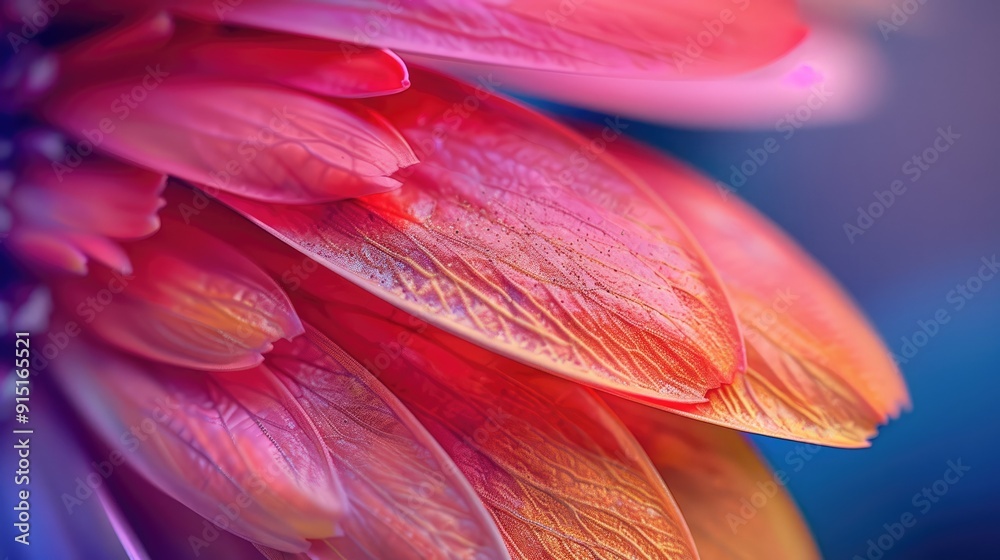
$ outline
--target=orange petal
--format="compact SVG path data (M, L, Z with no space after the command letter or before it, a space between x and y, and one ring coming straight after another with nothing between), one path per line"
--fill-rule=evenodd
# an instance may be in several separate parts
M351 511L340 521L344 536L313 542L309 553L314 558L391 558L395 560L413 560L459 558L508 558L506 550L491 518L452 461L414 417L371 373L311 328L307 335L276 347L267 357L266 365L295 398L321 434L336 470L341 473Z
M150 169L220 190L266 201L302 203L342 199L391 190L400 183L390 175L417 161L407 145L390 126L365 113L356 114L306 94L272 85L203 78L152 63L137 74L124 73L116 79L82 83L72 80L47 102L43 110L46 118L79 139L75 149L86 156L94 147Z
M693 172L647 148L626 141L613 145L613 152L655 188L675 208L716 265L730 293L747 341L749 369L731 385L709 392L707 403L675 408L684 414L748 431L833 445L864 446L876 427L909 403L905 385L886 348L850 299L815 261L764 217Z
M807 527L785 487L789 474L782 471L773 472L742 435L730 430L662 413L616 398L617 404L614 408L642 445L673 494L690 528L702 560L744 560L789 558L797 560L819 559L819 553Z
M302 332L302 327L284 292L252 262L225 243L168 215L160 231L148 239L127 244L127 249L134 267L133 275L114 274L104 269L94 269L84 281L60 279L54 282L57 296L67 308L74 309L90 330L115 345L147 358L186 367L213 370L242 369L257 365L276 339L293 337Z
M93 422L108 444L151 481L179 501L232 532L259 543L293 552L308 549L307 539L333 534L337 520L344 514L346 496L328 458L322 439L295 400L267 369L215 375L134 361L80 342L67 347L56 366L61 385L86 417Z
M793 0L673 0L668 2L596 0L569 2L565 0L517 0L503 3L465 0L388 2L369 0L334 4L301 0L245 0L230 9L217 9L217 5L191 0L174 0L175 10L210 21L241 24L351 42L361 45L376 45L417 54L484 63L571 72L675 78L682 75L733 73L758 66L780 55L798 41L804 33Z
M670 495L647 458L623 425L589 389L534 370L454 337L371 297L341 280L339 289L324 290L324 301L303 297L302 307L318 327L368 367L411 410L450 455L492 515L513 557L537 559L587 558L696 558L689 533Z
M706 258L663 202L644 185L599 154L591 143L547 119L479 90L440 76L420 73L414 87L401 94L379 99L378 107L423 154L398 191L324 206L276 206L221 194L221 199L318 262L378 296L442 328L517 360L623 396L654 402L701 402L706 391L731 381L744 362L737 326L719 281Z

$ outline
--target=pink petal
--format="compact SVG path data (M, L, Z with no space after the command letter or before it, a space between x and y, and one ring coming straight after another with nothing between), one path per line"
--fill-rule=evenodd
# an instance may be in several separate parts
M259 543L291 552L307 549L307 539L333 534L337 520L344 512L346 498L326 454L322 440L296 402L267 369L216 376L128 360L84 343L75 343L62 353L56 370L61 384L84 415L93 422L106 441L154 484L206 518L215 519L228 530Z
M134 266L134 275L121 276L100 269L92 271L85 282L60 280L56 282L56 293L66 306L76 310L93 331L109 342L144 357L185 367L212 370L244 369L260 363L274 341L280 338L291 338L302 332L302 326L283 291L255 265L228 245L169 216L160 232L146 240L129 244L127 250Z
M61 229L122 239L143 237L153 233L159 226L157 212L164 203L160 197L166 182L165 176L111 160L91 156L74 167L55 165L32 165L22 176L8 203L17 215L19 222L52 229Z
M209 75L243 79L264 80L324 96L345 97L367 97L394 93L405 90L409 83L407 68L400 58L388 50L363 47L340 42L257 31L238 30L209 33L193 33L171 49L177 57L192 68Z
M313 97L271 85L202 79L153 64L146 66L146 73L115 81L68 85L45 104L45 117L80 139L79 145L96 147L141 166L223 191L267 201L305 203L349 198L393 189L400 183L391 175L416 161L405 142L389 126L363 113L359 115Z
M248 25L368 45L375 45L428 56L490 64L605 75L636 75L674 78L685 75L724 74L752 68L773 59L792 47L804 35L793 0L672 0L668 2L596 0L573 2L565 0L518 0L507 2L452 0L318 2L307 0L243 0L237 7L193 0L172 0L177 10L209 21ZM703 50L694 57L685 53L691 44ZM684 55L693 59L689 66L678 65Z
M337 346L310 328L307 335L277 346L267 357L266 365L297 400L321 434L337 472L341 472L351 510L341 521L343 536L315 541L310 551L311 557L352 558L351 551L359 551L360 557L422 560L453 558L509 558L492 519L446 453L416 419L372 374Z
M594 110L641 120L695 127L721 127L775 128L781 138L804 125L810 126L855 118L874 106L883 88L885 71L880 51L861 36L847 34L828 27L816 27L804 41L782 57L759 69L732 76L683 81L650 80L555 74L528 69L508 68L490 69L494 79L506 89ZM424 57L409 57L411 63L424 64L472 79L482 74L480 66Z

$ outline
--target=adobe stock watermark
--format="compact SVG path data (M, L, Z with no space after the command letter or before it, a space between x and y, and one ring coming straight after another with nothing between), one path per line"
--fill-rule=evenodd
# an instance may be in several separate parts
M807 98L800 104L779 118L774 125L774 131L779 134L768 137L757 148L749 148L745 151L748 157L741 162L730 166L729 182L716 181L716 187L723 199L727 199L739 189L745 186L749 180L761 170L781 148L783 143L790 141L800 129L820 111L834 95L825 82L813 86L808 92Z
M889 40L892 33L896 33L909 22L911 17L913 16L926 4L928 0L902 0L892 5L891 13L888 19L884 18L878 20L878 27L885 41Z
M750 0L731 0L734 8L725 8L720 11L716 18L703 20L701 24L702 30L693 35L689 35L685 42L683 51L679 52L675 51L672 55L672 60L679 73L683 73L686 66L693 64L704 55L705 50L711 47L726 32L727 28L736 22L740 14L746 11L750 4Z
M7 33L7 38L14 53L19 53L22 46L26 45L40 33L45 30L61 11L63 7L73 0L39 0L34 3L38 7L31 14L23 16L20 21L21 25L18 33L11 31ZM21 5L27 5L27 2L22 2Z
M942 330L943 326L951 322L954 313L962 310L982 291L987 283L996 277L1000 269L1000 260L996 254L981 258L976 272L963 281L956 284L954 288L947 292L944 299L947 305L939 308L929 318L917 320L917 329L911 335L902 337L899 349L891 356L897 365L905 365L912 359Z
M912 509L905 511L897 518L883 524L884 532L868 540L864 554L855 554L851 560L879 560L899 542L917 523L920 516L925 515L949 492L950 488L956 484L971 470L970 466L963 464L961 458L947 461L946 469L941 477L914 494L911 500Z
M870 230L875 224L897 200L907 192L908 185L900 177L889 184L888 190L873 191L874 201L865 206L858 206L857 215L853 221L846 221L842 224L849 243L854 244L857 238ZM952 148L961 135L953 131L951 126L945 127L937 128L937 135L928 147L905 161L902 165L900 171L904 176L908 177L911 184L920 180L939 160L943 154Z
M107 136L113 134L116 129L116 122L109 115L98 120L95 128L87 129L81 129L80 134L83 138L74 145L67 145L64 161L52 161L51 166L53 171L60 182L64 181L64 176L74 170L102 144ZM156 89L171 73L161 69L161 65L146 65L146 72L138 84L120 94L110 105L109 109L117 118L118 122L125 121L139 105L145 101L150 93Z

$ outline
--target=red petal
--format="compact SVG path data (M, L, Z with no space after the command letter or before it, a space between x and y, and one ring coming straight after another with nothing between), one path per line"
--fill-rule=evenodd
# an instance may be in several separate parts
M408 147L391 128L367 114L358 115L308 95L270 85L203 79L149 64L145 73L102 83L69 84L49 101L43 111L48 119L79 138L78 153L98 148L141 166L224 191L261 200L300 203L342 199L391 190L400 184L390 175L416 161Z
M228 245L169 216L161 231L147 240L127 244L135 272L130 276L115 275L103 270L93 270L84 282L61 280L55 283L56 292L67 307L75 310L92 331L115 345L147 358L191 368L219 370L248 368L258 363L278 338L290 338L302 332L302 327L284 292L255 265Z
M303 298L303 309L330 336L369 367L416 415L448 453L479 495L498 526L513 557L543 559L595 557L622 558L696 558L692 541L674 502L638 445L620 422L590 390L521 365L460 340L376 300L365 300L361 291L342 282L340 289L324 291L326 302Z
M905 385L886 348L850 299L822 269L789 238L751 208L713 186L710 182L647 148L624 142L613 145L613 151L669 201L705 248L729 289L747 340L749 371L732 384L709 393L707 403L677 408L685 414L745 430L829 444L851 446L865 445L865 439L874 435L875 427L909 403Z
M386 99L379 107L412 143L427 152L398 192L322 206L276 206L223 195L221 199L327 267L378 296L442 328L515 359L623 396L655 402L701 402L706 391L730 381L744 363L738 331L719 281L699 249L659 198L593 149L594 145L540 116L443 77L421 73L419 87Z
M308 547L307 539L333 534L336 520L343 514L346 498L328 460L323 442L301 409L273 375L265 369L216 376L132 361L76 342L62 353L56 369L63 387L88 419L94 422L106 441L152 482L195 511L244 537L282 550L301 551Z
M25 172L8 200L8 205L16 213L19 224L29 223L37 227L73 231L122 239L143 237L156 231L159 226L157 212L164 204L160 197L166 182L165 176L111 160L93 157L82 161L77 167L40 165L33 165Z
M335 345L310 328L308 335L281 345L268 355L266 364L295 397L321 434L337 471L341 472L351 511L340 521L344 536L313 543L311 556L338 558L353 557L349 551L359 551L359 557L422 560L436 558L507 558L506 550L494 524L465 479L457 471L450 458L401 403L373 375Z
M674 0L669 2L594 0L571 2L564 0L521 0L503 3L465 0L389 2L369 0L335 4L302 0L245 0L230 9L191 0L174 0L179 10L212 21L221 21L335 39L365 45L376 45L435 57L456 58L475 62L552 70L621 75L639 75L677 78L682 75L733 73L757 66L782 54L804 35L793 0Z

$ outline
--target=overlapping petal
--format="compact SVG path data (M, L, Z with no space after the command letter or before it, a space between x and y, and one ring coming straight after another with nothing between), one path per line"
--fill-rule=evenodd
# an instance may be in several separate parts
M260 269L234 248L192 226L186 225L174 212L164 218L163 228L149 239L130 243L126 248L134 269L131 274L122 274L95 267L85 278L53 278L54 292L66 308L72 309L88 329L112 344L141 356L181 366L209 370L228 370L248 368L260 363L274 341L302 333L302 326L284 292Z
M400 401L387 390L367 369L311 328L306 335L279 346L267 356L266 367L273 372L317 428L344 485L350 510L340 522L342 535L315 541L308 552L309 558L384 558L422 560L456 558L500 559L509 557L490 517L454 463Z
M421 73L407 92L371 102L420 152L421 162L405 175L405 184L396 192L323 206L279 206L221 194L222 200L327 267L378 296L438 326L512 358L627 397L656 402L700 402L706 391L728 382L743 365L742 345L726 297L708 261L661 199L631 175L601 155L605 141L599 136L589 142L547 119L492 96L482 85L479 90L433 74Z
M303 297L303 307L320 328L369 367L417 417L445 449L491 513L513 558L697 558L691 538L674 502L641 449L621 423L590 390L495 355L426 324L379 301L360 301L361 291L338 278L323 290L325 302Z
M160 226L157 211L164 204L160 196L167 178L160 174L139 169L103 158L94 158L77 162L77 166L51 165L40 159L32 160L26 167L4 204L13 213L13 227L7 243L20 255L27 260L80 274L86 273L88 260L93 259L122 272L132 270L128 258L115 240L139 238L151 234Z
M262 200L298 203L341 199L390 190L400 184L391 175L416 161L411 151L393 130L368 114L354 114L334 104L294 91L261 83L230 81L172 74L155 64L135 79L77 86L56 95L44 109L47 117L68 132L105 151L142 166L229 192Z
M346 507L345 493L325 451L324 443L303 410L267 368L223 374L210 374L131 360L79 342L65 350L56 369L61 384L75 404L93 422L104 439L148 479L193 510L247 539L289 551L307 550L307 539L332 535Z
M616 411L628 425L671 490L689 526L702 560L750 560L780 558L800 560L818 559L819 555L809 531L785 487L791 472L772 471L744 437L737 432L672 415L654 413L652 409L621 401Z
M877 427L909 403L903 380L885 347L845 293L804 251L754 210L691 171L649 149L627 141L612 148L618 157L653 185L685 221L717 267L729 291L746 339L749 368L731 384L710 392L706 403L675 407L680 413L739 429L833 445L864 446Z
M505 89L527 95L638 120L701 128L748 128L771 129L781 139L789 138L803 127L850 120L865 114L877 104L884 89L886 71L882 55L875 44L864 36L827 25L815 25L804 40L779 58L762 67L741 74L685 80L664 80L555 73L523 68L498 68L490 70ZM471 79L483 72L479 66L468 62L410 57L409 62L423 64Z
M519 0L500 3L481 0L409 1L366 0L351 2L304 0L245 0L235 3L170 0L171 8L215 23L240 24L303 34L366 45L375 44L401 51L443 58L456 58L482 63L568 72L672 78L685 75L679 61L690 59L686 75L732 73L761 65L791 48L804 34L793 0L673 0L668 2L593 0Z

